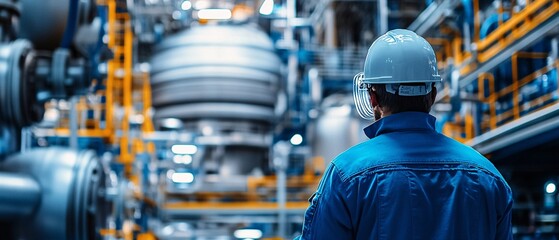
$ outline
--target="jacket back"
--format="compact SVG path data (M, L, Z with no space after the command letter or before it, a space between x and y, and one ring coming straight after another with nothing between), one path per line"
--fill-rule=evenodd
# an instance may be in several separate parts
M302 239L512 239L511 222L512 195L509 187L497 169L484 157L469 147L436 132L434 128L435 118L428 114L415 112L393 114L380 120L364 130L370 140L351 148L334 159L325 173L317 191L310 200L311 204L305 215Z

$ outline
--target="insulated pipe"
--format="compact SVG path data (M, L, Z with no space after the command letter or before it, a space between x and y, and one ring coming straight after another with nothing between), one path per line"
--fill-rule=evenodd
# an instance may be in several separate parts
M13 233L16 239L41 239L76 240L95 239L99 229L105 228L110 208L105 198L105 174L102 167L93 151L76 151L64 148L50 147L48 148L35 148L23 153L11 155L1 162L0 167L2 171L19 174L9 174L0 172L0 215L0 219L7 218L11 221L18 216L20 221L14 221ZM23 215L27 213L32 213L27 216Z
M23 174L9 173L0 173L0 219L11 219L30 215L34 211L40 200L41 189L38 183L31 177Z
M45 0L41 1L31 0L21 0L19 3L25 14L22 14L19 25L19 29L20 37L30 40L36 48L43 50L53 50L60 46L67 26L69 21L70 0Z

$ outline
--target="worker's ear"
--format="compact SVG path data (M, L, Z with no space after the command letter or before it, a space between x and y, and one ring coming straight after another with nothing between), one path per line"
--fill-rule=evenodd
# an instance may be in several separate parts
M379 106L379 105L376 93L375 94L374 90L371 89L368 91L369 93L370 98L369 98L371 106L372 106L372 108Z
M432 89L430 94L431 98L431 102L434 103L435 103L436 98L437 94L437 90L434 84L433 83Z

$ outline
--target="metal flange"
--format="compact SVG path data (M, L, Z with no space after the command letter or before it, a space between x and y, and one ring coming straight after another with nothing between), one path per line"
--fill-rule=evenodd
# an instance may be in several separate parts
M0 103L2 107L0 110L0 121L10 126L21 127L28 126L40 120L42 116L42 108L37 106L36 101L34 80L28 74L31 70L33 63L33 55L31 43L26 40L19 39L11 43L0 45Z
M24 153L8 157L0 166L0 170L4 172L4 176L26 180L29 176L38 183L40 190L40 198L39 203L35 205L31 202L27 204L18 203L23 206L34 206L34 211L18 212L13 213L26 216L12 221L14 226L12 230L18 239L99 239L98 230L105 226L107 217L110 212L110 206L106 200L105 181L105 172L93 151L77 151L61 148L37 148ZM30 196L36 196L36 187L30 182L28 187L21 193ZM2 187L7 189L12 186L6 182ZM9 201L3 201L5 206Z

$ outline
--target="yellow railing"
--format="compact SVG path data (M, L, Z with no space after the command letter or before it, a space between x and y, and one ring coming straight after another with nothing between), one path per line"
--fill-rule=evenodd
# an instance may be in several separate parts
M520 11L512 16L509 20L503 23L494 31L485 38L476 43L478 55L477 60L480 62L485 62L491 58L527 33L533 30L559 11L559 2L556 0L535 0Z
M105 88L92 94L97 99L104 98L104 102L87 100L90 96L81 96L75 107L78 114L78 129L77 136L82 137L103 138L107 144L120 148L119 161L125 165L125 174L130 177L132 163L135 155L139 153L152 153L156 150L152 143L145 144L141 138L143 133L153 132L154 128L151 116L151 91L149 73L145 72L137 73L133 72L133 41L134 37L130 17L127 12L117 12L117 0L106 0L101 2L106 5L108 13L107 47L113 52L114 56L107 63L107 78L101 81L94 80L93 85L101 85ZM66 117L62 117L59 124L53 132L54 136L70 136L68 114L64 113ZM130 129L130 120L133 115L142 115L142 122L139 129ZM139 101L144 104L134 106L133 102ZM130 131L139 131L142 133L131 135ZM133 99L134 94L141 97L138 99ZM53 108L57 106L47 105L47 108ZM93 116L88 116L88 112L93 112Z
M559 13L559 0L535 0L527 1L525 7L516 13L513 8L505 9L501 3L497 10L499 15L498 28L491 32L484 39L480 39L480 32L481 22L479 4L479 0L473 0L474 18L474 31L472 41L475 47L471 53L463 48L463 40L460 31L442 25L439 29L444 37L430 38L426 39L436 48L438 60L443 63L439 67L447 67L450 58L455 67L459 69L461 76L465 76L475 70L479 64L483 64L536 28L540 25ZM542 108L542 103L552 104L553 94L549 93L520 105L520 89L540 76L558 67L558 63L556 62L519 79L518 64L518 58L546 58L549 54L541 53L516 52L511 56L512 68L512 84L502 89L496 89L495 84L502 79L497 79L490 73L482 73L478 75L478 100L489 105L489 110L484 116L479 124L482 131L495 129L502 124L520 118L523 111ZM464 117L457 114L455 122L445 124L444 129L445 133L461 141L467 141L475 136L472 114L468 112ZM508 96L512 96L512 109L497 114L497 105L498 100ZM510 11L511 17L506 21L502 18L505 11ZM487 85L490 89L485 89Z
M489 125L490 129L495 129L497 126L497 120L496 106L497 96L495 93L495 80L493 74L489 73L484 73L479 75L478 80L478 97L481 101L489 104L489 110L490 114ZM489 81L488 82L489 92L490 93L488 97L485 96L485 80Z
M452 48L450 40L443 38L428 38L426 39L431 45L435 46L439 46L441 47L441 51L436 51L437 59L437 60L439 64L439 68L443 68L447 66L446 60L450 57L452 57Z
M443 134L452 138L460 142L465 142L474 137L474 120L471 114L467 113L464 117L459 114L455 114L454 118L456 119L452 122L447 122L443 127L442 132Z
M138 134L133 137L130 134L130 122L132 115L137 113L142 115L142 122L139 130L144 133L154 132L154 128L151 118L151 91L149 73L144 72L136 74L133 70L133 41L134 37L130 17L128 13L124 12L117 12L117 2L114 0L107 0L108 13L109 31L108 47L114 51L114 57L109 63L109 71L107 79L107 117L107 127L113 127L112 133L116 135L117 129L121 132L120 136L112 136L113 139L118 139L118 143L120 147L120 152L119 161L125 165L125 172L127 176L131 175L133 161L136 154L144 152L154 153L156 147L151 143L145 145L141 138L143 134ZM122 107L123 113L118 125L112 125L115 118L110 108L115 105ZM133 100L133 91L140 93L142 104L140 109L134 109Z
M512 63L512 84L498 91L495 90L494 85L495 80L491 74L487 73L482 74L478 79L479 93L480 100L489 104L491 109L489 121L490 123L491 129L495 128L498 122L512 117L512 121L520 118L521 109L523 106L520 106L520 89L531 82L554 69L556 70L559 63L557 60L554 64L546 66L520 79L519 80L518 67L518 59L521 58L535 59L540 58L547 59L547 53L518 52L513 54L511 59ZM513 103L513 108L500 114L497 114L495 108L495 103L499 98L504 97L509 94L512 94ZM545 102L551 99L550 93L539 97L527 103L528 105L524 106L525 109L533 108L535 102ZM484 88L484 76L489 80L489 96L484 96L485 89Z
M520 89L529 84L543 75L559 68L559 59L550 65L541 68L519 79L518 66L518 59L523 58L534 59L547 57L547 53L517 52L511 57L512 67L512 84L499 90L495 90L495 79L492 73L483 73L478 76L478 100L489 105L489 111L479 124L481 128L481 133L487 132L483 129L492 130L503 124L507 123L520 118L522 111L537 111L554 104L559 101L551 101L555 97L559 95L559 89L549 93L542 95L524 103L521 106L520 95ZM443 133L456 139L463 142L475 137L473 124L472 113L467 113L465 117L455 116L457 120L444 126ZM497 114L497 103L499 99L512 94L512 108ZM553 81L557 81L559 76L556 76Z
M442 50L448 58L453 58L455 66L460 66L460 71L461 75L465 75L474 70L479 63L483 63L487 61L519 39L527 33L534 30L540 25L559 12L559 0L540 0L528 1L525 8L516 13L511 8L512 15L509 20L503 21L502 13L505 11L501 5L498 9L498 13L500 13L499 22L499 27L482 40L479 36L480 26L479 0L473 0L474 14L474 33L473 42L476 46L475 53L476 58L474 60L472 54L462 49L463 41L461 33L453 29L443 26L439 29L441 33L449 36L449 39L441 38L433 38L427 39L434 45L439 45L443 46ZM448 55L449 51L453 54ZM468 63L465 65L461 64ZM446 59L441 60L446 61Z
M102 85L105 89L96 91L93 95L80 97L74 109L77 113L78 128L77 137L89 137L103 139L105 143L120 150L117 160L124 165L124 172L129 181L138 187L133 192L135 200L146 203L152 207L156 207L156 202L144 196L139 181L140 177L132 169L133 162L136 155L142 153L155 153L154 143L144 143L141 139L144 133L154 132L154 128L151 116L151 91L149 73L145 72L133 72L133 45L134 38L130 16L125 12L118 12L117 8L126 6L117 6L123 1L111 0L104 0L97 3L107 6L108 15L107 46L115 55L107 63L107 76L105 80L93 80L93 86ZM104 229L99 232L105 236L114 236L126 239L133 239L133 233L141 230L139 226L130 221L126 221L124 229ZM71 136L68 110L60 110L61 117L59 125L55 127L54 131L46 131L54 136L66 137ZM141 121L136 121L138 128L131 129L131 118L137 115L141 115ZM153 234L147 232L138 234L137 239L154 239ZM46 108L58 108L48 102ZM139 101L143 104L132 104ZM87 115L93 111L93 116ZM91 100L92 96L96 100ZM104 98L104 102L100 100Z

